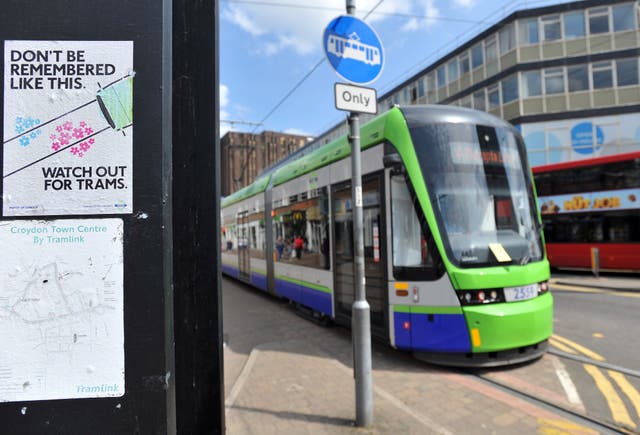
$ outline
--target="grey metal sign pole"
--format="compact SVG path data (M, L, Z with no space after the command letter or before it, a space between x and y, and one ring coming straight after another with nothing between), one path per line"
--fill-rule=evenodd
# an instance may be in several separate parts
M352 178L352 197L354 252L354 290L355 298L352 308L352 335L354 354L355 387L356 395L356 425L361 426L370 426L373 420L371 341L370 324L370 307L366 299L363 230L363 207L362 184L360 138L359 133L359 114L351 112L348 119L350 128L349 139L351 146ZM355 0L346 0L346 7L348 15L355 15Z

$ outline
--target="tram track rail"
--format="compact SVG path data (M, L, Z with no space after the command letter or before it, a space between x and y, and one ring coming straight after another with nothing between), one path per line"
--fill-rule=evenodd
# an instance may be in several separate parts
M536 404L547 409L555 411L573 421L582 424L591 429L597 430L601 433L624 434L637 434L636 430L622 426L617 425L614 423L542 397L521 390L504 382L499 381L483 374L480 370L468 369L463 371L483 382L522 399L532 404ZM584 356L571 354L550 347L546 352L562 359L571 360L583 364L589 364L605 370L614 371L632 377L640 379L640 371L635 370L602 361L595 360Z
M471 369L461 370L467 374L472 376L480 382L484 383L528 402L554 412L573 422L597 431L602 434L620 434L627 435L637 433L630 429L618 426L613 423L583 412L578 411L569 407L523 391L517 388L490 378L475 370Z
M605 362L596 360L578 355L575 355L554 349L550 347L547 351L547 353L563 358L573 360L581 363L590 364L597 367L618 372L626 375L640 379L640 371L627 368Z

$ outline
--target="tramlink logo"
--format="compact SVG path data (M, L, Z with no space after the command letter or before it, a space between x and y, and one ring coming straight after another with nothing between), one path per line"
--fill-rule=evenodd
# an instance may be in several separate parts
M327 42L328 52L344 59L351 59L362 62L369 65L377 65L381 64L381 56L380 51L377 47L360 42L360 38L356 32L352 32L347 39L332 33L329 33Z

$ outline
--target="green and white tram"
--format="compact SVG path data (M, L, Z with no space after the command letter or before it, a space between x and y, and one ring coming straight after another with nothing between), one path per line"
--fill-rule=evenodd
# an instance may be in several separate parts
M487 113L449 106L412 106L393 108L361 127L366 295L370 306L372 335L394 347L414 352L418 357L433 362L454 365L495 365L525 361L539 356L546 350L547 340L552 333L553 299L548 290L549 266L545 254L533 184L523 140L517 130L509 124ZM354 291L350 148L346 136L281 166L222 201L223 235L227 240L222 253L223 272L274 295L285 298L313 313L349 327Z

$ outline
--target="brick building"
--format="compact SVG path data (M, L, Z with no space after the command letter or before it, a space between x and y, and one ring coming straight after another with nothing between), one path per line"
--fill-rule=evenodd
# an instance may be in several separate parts
M256 176L265 168L271 166L307 144L309 138L304 136L267 131L258 134L230 131L220 139L221 151L221 194L226 196L254 181Z

